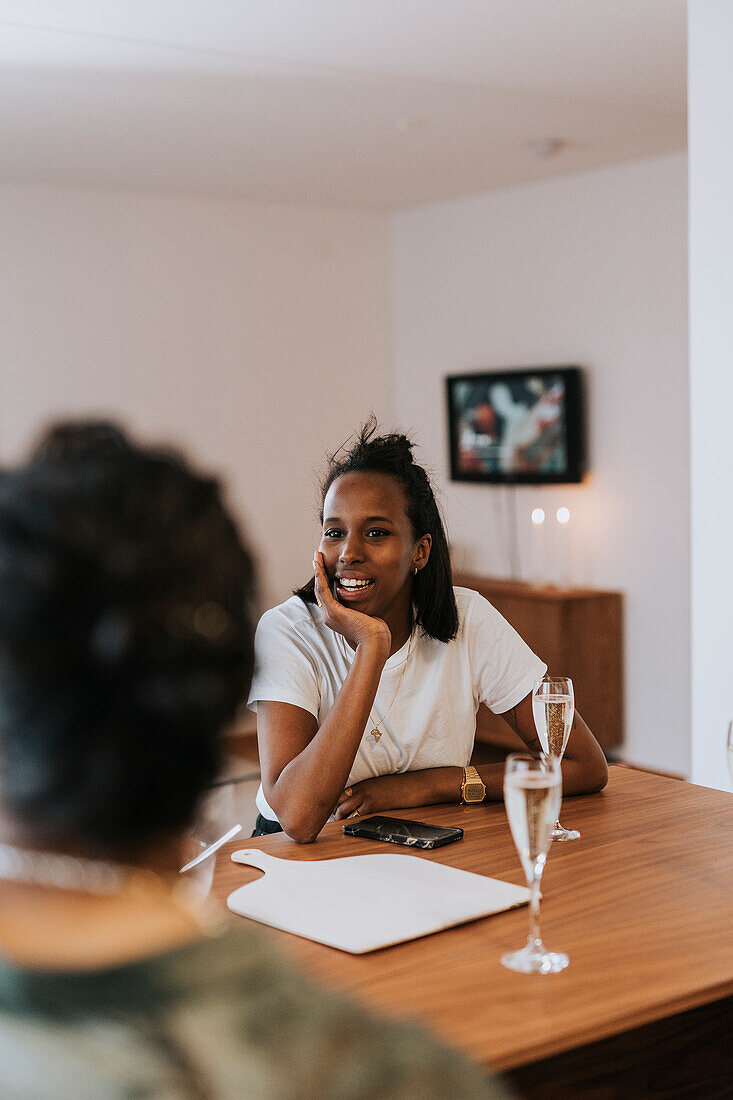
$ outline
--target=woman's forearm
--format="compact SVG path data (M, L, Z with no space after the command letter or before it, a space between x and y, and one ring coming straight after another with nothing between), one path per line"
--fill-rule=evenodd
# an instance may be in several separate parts
M366 780L354 785L351 794L343 796L336 812L336 818L341 819L357 813L361 816L365 814L403 808L444 803L461 803L464 768L457 765L433 768L386 775ZM501 797L502 765L486 765L478 769L487 786L487 797Z
M325 720L307 746L285 765L273 784L264 793L287 833L294 839L304 842L313 841L330 816L345 786L367 723L388 651L382 643L366 641L357 647L352 664L336 699Z
M357 811L361 815L387 810L445 803L461 803L464 769L455 765L386 775L363 781L355 785L351 796L343 796L336 813L337 818L347 818ZM571 759L563 762L563 787L566 794L586 793L589 789L588 768L585 759L580 763ZM476 769L486 787L485 802L502 801L505 763L479 764ZM603 786L604 771L601 765L595 780L598 789Z
M460 803L462 799L463 767L442 767L387 776L366 783L383 783L387 785L380 793L381 798L391 798L390 807L426 805L448 802ZM578 760L566 752L562 763L563 793L570 795L600 790L607 780L607 766L602 752L590 752L584 743ZM502 801L505 763L480 764L476 768L486 788L485 801Z

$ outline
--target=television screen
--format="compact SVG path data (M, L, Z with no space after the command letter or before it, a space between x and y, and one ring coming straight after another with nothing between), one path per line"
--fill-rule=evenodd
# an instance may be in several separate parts
M453 480L511 484L571 483L581 481L584 471L585 446L581 372L579 368L558 367L482 373L447 377L447 388L451 476Z

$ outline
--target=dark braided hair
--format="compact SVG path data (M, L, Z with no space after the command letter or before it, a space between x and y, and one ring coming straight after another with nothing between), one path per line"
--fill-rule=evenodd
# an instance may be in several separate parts
M448 544L443 523L428 475L423 467L414 462L412 454L414 444L403 434L394 433L379 435L376 420L372 415L357 434L353 446L345 445L329 457L326 474L321 484L321 523L323 502L330 487L336 479L348 473L377 472L393 477L402 485L406 500L406 511L415 541L429 533L432 541L428 563L414 576L412 596L416 622L425 634L439 641L448 642L456 636L459 627L458 614L452 584L452 574ZM307 603L315 603L314 584L312 580L293 592Z
M25 466L0 474L0 793L4 807L39 843L64 844L99 854L132 859L156 839L182 831L192 820L198 799L219 771L222 730L248 689L253 663L254 567L212 478L195 473L184 459L171 452L137 446L115 425L97 421L60 424L47 434Z

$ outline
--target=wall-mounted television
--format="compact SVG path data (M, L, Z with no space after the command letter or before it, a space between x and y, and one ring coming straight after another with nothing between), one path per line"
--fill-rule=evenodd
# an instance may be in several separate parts
M451 479L459 481L505 484L555 484L581 482L584 473L586 449L583 384L581 368L564 366L487 372L447 377L447 398Z

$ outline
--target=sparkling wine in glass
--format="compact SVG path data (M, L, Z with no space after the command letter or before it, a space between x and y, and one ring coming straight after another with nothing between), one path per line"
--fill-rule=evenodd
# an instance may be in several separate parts
M515 845L519 854L530 891L530 929L526 945L522 949L502 955L501 962L506 968L525 973L553 973L563 969L570 963L567 954L548 951L541 940L539 924L540 883L552 837L553 822L558 815L561 799L561 780L560 761L557 757L545 756L539 759L521 754L512 754L507 758L504 779L504 797L507 814Z
M534 722L544 753L560 762L563 756L571 731L574 714L574 693L572 681L566 677L554 677L547 675L535 683L532 695L532 703ZM559 841L578 839L580 834L579 830L563 828L558 818L553 826L552 839Z

